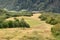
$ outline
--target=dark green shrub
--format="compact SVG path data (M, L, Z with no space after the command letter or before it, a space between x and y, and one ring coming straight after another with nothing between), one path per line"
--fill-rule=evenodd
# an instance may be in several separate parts
M27 10L21 10L19 13L20 16L32 16L33 14L33 13Z
M50 24L54 25L58 23L57 22L55 19L51 19L50 22Z
M53 25L57 24L58 23L56 19L52 18L48 18L46 21L46 23Z
M8 28L13 28L14 26L13 25L13 21L9 21L7 22L8 24Z
M39 16L39 18L43 21L47 19L47 17L43 15Z
M60 34L60 23L57 24L53 27L51 29L52 34L55 36L59 36Z
M49 24L54 25L58 23L60 23L60 14L56 13L43 13L43 14L39 16L39 18Z
M8 26L9 26L7 22L3 22L2 24L3 28L8 28Z
M15 18L13 19L18 22L19 22L19 19Z
M26 24L26 21L22 18L20 22L17 18L13 18L16 20L12 21L1 21L0 24L0 28L14 28L19 27L26 28L30 28L30 26L27 22Z
M50 24L51 18L50 16L48 19L47 17L46 23Z
M6 15L5 13L7 19L8 17L9 19L10 15L6 13Z
M26 28L24 27L29 28L30 28L30 26L27 22L26 24L26 21L22 18L19 24L20 24L20 27Z
M3 26L1 22L0 24L0 28L3 28Z
M19 27L19 21L20 23L19 19L15 18L13 19L15 20L13 24L14 24L14 27Z
M0 28L3 28L3 20L0 20Z

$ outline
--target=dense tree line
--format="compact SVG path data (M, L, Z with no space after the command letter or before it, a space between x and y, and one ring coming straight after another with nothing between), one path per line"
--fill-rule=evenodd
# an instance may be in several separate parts
M0 0L0 8L7 8L9 10L15 10L19 11L20 10L25 9L37 11L42 11L40 10L49 11L56 12L60 12L60 1L58 0Z

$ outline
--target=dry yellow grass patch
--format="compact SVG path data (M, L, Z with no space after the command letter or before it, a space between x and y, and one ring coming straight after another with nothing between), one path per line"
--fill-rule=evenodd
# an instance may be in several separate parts
M47 24L43 21L39 21L41 20L38 18L41 14L35 14L31 17L28 17L24 16L20 17L16 17L16 18L21 19L23 17L25 20L26 21L35 27L27 28L23 29L24 28L12 28L0 29L0 40L48 40L52 39L51 30L50 30L52 26L52 25ZM6 20L14 20L13 17L8 19ZM32 20L33 20L33 21L32 22ZM34 25L35 23L35 26ZM36 26L36 24L37 24L37 25Z

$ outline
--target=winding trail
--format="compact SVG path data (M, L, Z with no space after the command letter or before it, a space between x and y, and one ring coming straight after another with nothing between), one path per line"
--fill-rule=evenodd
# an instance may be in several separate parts
M38 17L42 14L39 13L35 14L33 15L35 16L30 17L36 20L38 20L42 23L41 24L31 29L34 30L38 31L39 30L40 31L41 29L43 37L47 38L47 40L51 40L50 39L52 40L53 37L51 33L51 27L53 27L53 25L48 24L44 21L41 21Z

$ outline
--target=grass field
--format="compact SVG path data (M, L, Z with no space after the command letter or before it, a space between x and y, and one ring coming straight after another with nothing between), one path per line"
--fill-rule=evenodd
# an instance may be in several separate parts
M31 27L37 26L41 24L39 23L41 23L39 18L38 17L42 14L34 14L33 16L29 17L24 16L20 17L15 17L20 20L22 18L24 18L27 23L30 24ZM14 17L10 18L6 20L14 20Z
M48 24L43 21L41 21L38 17L42 14L37 13L39 14L34 14L33 16L29 17L24 16L20 17L15 17L19 19L24 18L26 22L30 24L31 28L24 28L26 29L22 28L12 28L0 29L0 40L54 40L53 36L51 34L51 30L50 30L53 25ZM9 20L15 20L12 18L8 18L10 19L6 19Z

